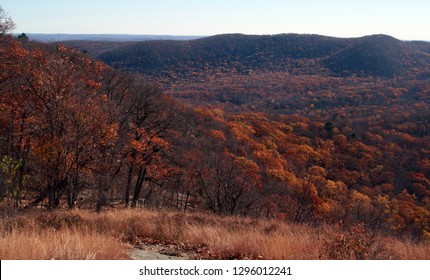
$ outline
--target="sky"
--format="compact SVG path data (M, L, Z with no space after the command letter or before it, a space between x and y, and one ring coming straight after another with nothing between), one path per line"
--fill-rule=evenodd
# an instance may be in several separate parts
M0 0L0 5L12 18L17 26L14 33L57 33L80 34L139 34L162 35L199 35L204 36L228 33L263 34L297 33L304 34L316 34L339 37L356 37L375 34L387 34L403 40L430 40L430 0L259 0L95 0Z

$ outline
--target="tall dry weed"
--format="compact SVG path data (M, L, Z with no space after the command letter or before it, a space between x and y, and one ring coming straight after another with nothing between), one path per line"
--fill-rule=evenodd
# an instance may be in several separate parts
M339 228L328 225L315 226L295 225L275 220L261 220L239 217L222 217L204 213L181 213L177 212L124 209L116 209L97 213L83 210L47 212L39 211L31 211L27 213L7 215L0 220L0 259L120 259L127 258L127 249L136 244L160 244L173 246L180 250L192 251L198 258L207 259L381 259L430 259L430 249L427 243L418 244L411 241L394 239L371 234L363 227L356 225L348 229Z
M15 231L0 237L0 259L27 260L47 259L70 260L86 260L105 259L110 260L127 258L126 251L126 245L120 243L112 237L97 234L89 232L77 232L70 230L50 231Z

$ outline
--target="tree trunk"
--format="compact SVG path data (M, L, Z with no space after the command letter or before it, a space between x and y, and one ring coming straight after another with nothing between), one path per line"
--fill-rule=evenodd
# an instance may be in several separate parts
M145 168L141 167L139 170L138 177L135 187L135 189L132 202L132 207L136 207L141 191L143 184L145 180L146 172L146 166Z
M101 210L105 203L105 196L103 191L104 187L105 186L99 186L98 191L98 195L96 207L96 212L99 213L100 213Z
M184 208L184 212L186 212L187 211L188 203L190 195L189 192L186 192L186 198Z
M78 167L76 162L76 168L73 177L72 182L69 186L68 193L68 207L69 209L73 209L75 205L76 197L76 191L78 183L79 172Z
M129 168L128 172L127 183L125 193L125 206L128 208L130 205L130 195L133 171L133 165L130 165Z
M65 190L67 186L68 179L66 176L66 178L59 180L54 180L54 182L47 187L48 193L48 206L51 210L52 209L58 208L60 204L60 200L64 190Z

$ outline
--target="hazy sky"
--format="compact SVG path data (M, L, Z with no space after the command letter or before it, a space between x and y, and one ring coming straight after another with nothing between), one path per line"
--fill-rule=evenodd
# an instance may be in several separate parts
M430 40L430 0L424 0L258 0L100 0L0 0L0 5L13 19L18 27L14 32L41 33L129 34L188 35L211 35L225 33L266 34L293 33L308 33L342 37L353 37L383 33L402 39Z

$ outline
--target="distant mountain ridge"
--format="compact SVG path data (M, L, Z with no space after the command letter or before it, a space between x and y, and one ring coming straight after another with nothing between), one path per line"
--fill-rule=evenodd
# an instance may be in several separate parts
M175 40L162 40L138 42L131 42L112 45L102 50L103 44L96 46L92 43L74 42L73 47L84 49L95 56L113 67L140 73L151 76L186 76L197 72L220 71L233 71L239 73L248 73L252 71L287 71L293 74L320 74L340 76L346 76L350 75L391 77L404 74L417 69L430 69L430 43L422 42L405 42L386 35L375 35L358 38L339 38L316 35L283 34L277 35L259 35L225 34L215 36L183 41Z
M27 35L31 40L41 42L50 43L54 42L71 41L92 41L115 42L124 42L139 41L162 40L190 40L200 38L203 36L186 36L164 35L142 35L120 34L47 34L29 33L25 35Z

